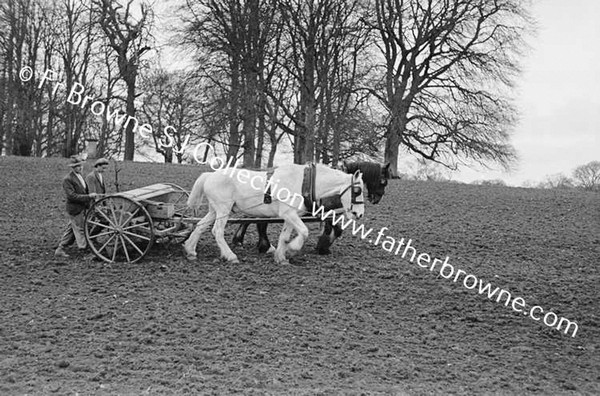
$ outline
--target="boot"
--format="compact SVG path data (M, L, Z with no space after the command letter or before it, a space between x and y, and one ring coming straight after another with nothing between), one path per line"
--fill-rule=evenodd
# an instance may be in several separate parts
M63 248L59 246L55 251L55 256L57 257L61 257L68 258L69 256L64 250Z

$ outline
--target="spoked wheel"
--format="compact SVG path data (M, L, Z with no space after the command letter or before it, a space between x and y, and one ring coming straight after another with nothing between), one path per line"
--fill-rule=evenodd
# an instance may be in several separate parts
M117 196L109 196L96 201L87 214L85 222L85 237L90 247L96 256L107 262L123 261L133 263L144 257L151 247L154 241L153 221L145 208L140 204L128 198Z

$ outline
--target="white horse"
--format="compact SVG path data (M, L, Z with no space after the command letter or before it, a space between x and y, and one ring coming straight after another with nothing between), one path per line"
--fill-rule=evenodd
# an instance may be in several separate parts
M241 213L249 216L269 218L279 217L284 220L283 226L274 255L276 263L288 264L286 253L293 255L301 249L309 234L308 229L299 216L303 214L312 215L313 208L307 208L302 197L302 184L305 165L290 164L276 168L267 183L267 172L250 171L243 169L227 168L211 173L204 173L196 180L187 202L188 207L198 209L204 196L208 199L209 213L198 222L195 229L183 245L188 259L196 259L196 247L201 234L214 222L212 232L221 251L221 257L232 263L238 263L237 255L229 248L224 237L225 226L231 213ZM342 206L340 215L353 220L360 219L364 213L363 183L360 171L350 174L317 163L315 183L315 200L339 196ZM263 203L267 184L271 186L272 203L268 204ZM289 241L293 229L298 235L291 241Z

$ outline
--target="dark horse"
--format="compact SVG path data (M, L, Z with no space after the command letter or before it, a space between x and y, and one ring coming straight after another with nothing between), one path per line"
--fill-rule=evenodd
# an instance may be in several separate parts
M358 170L362 172L363 181L367 190L367 198L370 203L378 204L385 192L385 188L387 185L387 180L390 179L389 162L384 166L371 162L355 162L351 163L344 163L343 171L352 174ZM327 219L324 223L324 229L317 244L317 250L319 254L329 254L331 246L336 238L342 234L342 228L338 225L333 225L331 219ZM257 222L256 224L259 237L259 241L257 245L259 252L263 253L267 251L271 245L268 239L267 232L268 223L264 222ZM233 244L242 244L249 223L240 225L232 240Z

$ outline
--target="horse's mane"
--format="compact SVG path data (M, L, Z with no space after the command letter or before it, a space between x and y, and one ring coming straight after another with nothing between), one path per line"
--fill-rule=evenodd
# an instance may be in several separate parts
M360 162L345 163L347 173L353 173L357 171L355 170L360 170L363 176L363 180L364 180L366 184L370 184L379 183L381 176L381 165L377 163L362 161L358 161Z

